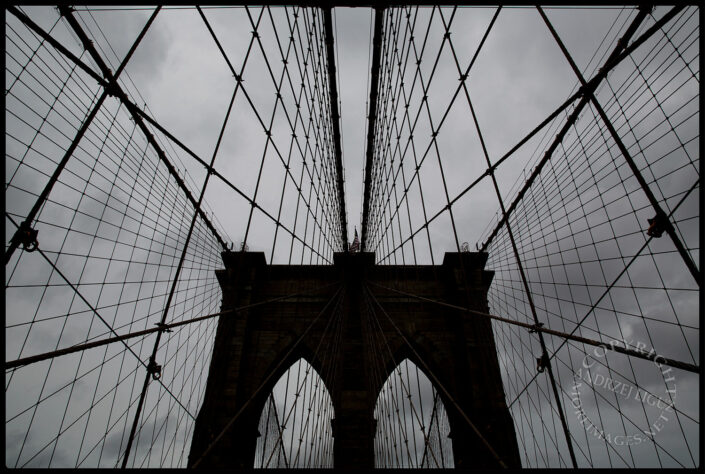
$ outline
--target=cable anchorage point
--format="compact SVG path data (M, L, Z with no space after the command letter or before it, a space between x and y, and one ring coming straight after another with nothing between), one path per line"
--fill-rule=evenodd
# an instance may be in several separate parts
M161 365L158 365L154 359L150 359L150 360L149 364L147 368L148 372L152 377L155 381L160 379L162 374L161 373L161 369L162 369Z
M23 221L15 233L12 240L14 240L23 246L23 249L28 252L34 252L38 247L38 242L37 238L38 234L38 230L30 227L29 222Z
M539 329L544 326L544 324L540 322L531 327L531 329L529 329L529 333L535 333L539 332Z
M543 373L547 367L549 367L550 363L549 359L548 354L544 352L542 356L537 358L537 366L536 368L538 373Z

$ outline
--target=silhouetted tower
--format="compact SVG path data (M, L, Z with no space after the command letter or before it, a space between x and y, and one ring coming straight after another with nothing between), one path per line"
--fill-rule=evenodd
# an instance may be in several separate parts
M442 308L430 302L402 296L386 288L406 288L418 295L487 313L487 291L494 273L483 269L488 255L481 253L447 253L441 266L375 266L373 253L337 253L331 266L266 265L263 252L223 252L225 268L217 273L223 292L223 310L252 306L248 309L220 316L204 401L196 422L188 465L198 462L198 467L231 468L253 468L260 415L274 385L291 364L303 356L321 376L332 397L334 412L333 426L335 467L374 468L375 404L381 387L369 375L374 368L389 376L395 368L394 360L408 359L431 374L448 392L439 392L447 410L456 467L498 467L498 462L464 418L469 419L508 466L520 466L519 454L512 420L506 405L490 320L464 311ZM369 290L390 319L379 323L391 351L381 367L371 366L380 362L371 358L362 318L364 293ZM343 299L337 310L342 322L342 344L333 359L316 353L315 348L333 335L324 328L334 305L327 305L341 289ZM308 295L254 306L250 305L296 293Z

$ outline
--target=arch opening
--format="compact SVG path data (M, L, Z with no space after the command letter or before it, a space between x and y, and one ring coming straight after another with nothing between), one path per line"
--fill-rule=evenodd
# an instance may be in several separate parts
M376 426L374 442L376 468L453 468L454 462L448 416L444 405L439 394L429 379L418 366L408 359L404 359L390 374L379 393L375 406L374 415Z
M258 425L258 436L255 451L254 468L333 468L333 441L331 421L334 416L334 409L331 397L321 377L305 359L301 358L295 362L279 379L268 396L261 413Z

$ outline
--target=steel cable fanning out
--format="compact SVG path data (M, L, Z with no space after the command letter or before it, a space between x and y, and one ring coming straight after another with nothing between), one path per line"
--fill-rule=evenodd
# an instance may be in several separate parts
M15 468L152 467L317 468L469 468L697 467L700 463L700 233L699 6L393 6L380 3L354 9L343 6L9 6L6 10L5 371L6 466Z

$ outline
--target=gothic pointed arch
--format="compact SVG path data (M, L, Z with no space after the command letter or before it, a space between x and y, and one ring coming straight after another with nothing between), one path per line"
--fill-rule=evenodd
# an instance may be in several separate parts
M426 374L408 358L404 358L390 373L379 391L375 405L374 416L376 421L375 438L375 468L453 468L454 463L449 420L442 397Z
M331 397L325 383L319 374L306 358L300 356L280 377L273 386L267 397L260 415L257 430L258 436L255 451L254 468L333 468L333 441L331 421L334 417L334 409Z

